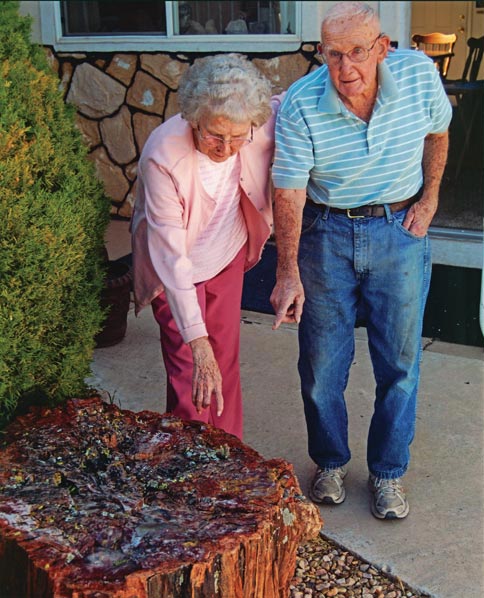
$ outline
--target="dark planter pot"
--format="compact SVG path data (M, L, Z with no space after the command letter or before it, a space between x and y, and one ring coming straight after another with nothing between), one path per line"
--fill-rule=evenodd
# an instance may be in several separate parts
M104 289L101 294L101 306L107 310L107 314L101 331L95 338L97 348L112 346L120 342L125 337L127 326L127 317L130 301L130 294L132 287L132 279L130 266L124 262L109 261L107 265L107 272Z

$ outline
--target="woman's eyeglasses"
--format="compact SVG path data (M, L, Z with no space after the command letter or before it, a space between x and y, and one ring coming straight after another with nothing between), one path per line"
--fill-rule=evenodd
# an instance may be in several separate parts
M200 126L197 126L197 131L199 138L208 146L214 148L222 144L227 144L234 148L240 149L240 148L249 144L253 141L253 127L251 126L250 138L244 137L233 137L230 139L224 139L223 137L211 134L203 135L200 129Z

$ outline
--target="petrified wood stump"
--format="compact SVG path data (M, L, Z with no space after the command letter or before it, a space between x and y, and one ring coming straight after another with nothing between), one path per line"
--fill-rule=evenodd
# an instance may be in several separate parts
M297 545L317 535L322 524L318 509L303 497L290 464L282 460L267 460L232 436L202 423L186 423L172 416L148 412L133 413L95 399L69 401L63 408L34 410L9 425L0 455L0 585L2 598L287 598L294 570Z

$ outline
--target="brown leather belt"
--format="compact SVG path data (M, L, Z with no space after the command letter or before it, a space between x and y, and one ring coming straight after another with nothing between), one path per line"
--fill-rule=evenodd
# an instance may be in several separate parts
M383 204L374 204L372 205L366 205L353 208L349 208L345 209L333 207L329 207L330 213L343 214L350 218L379 217L385 216L385 209ZM387 204L391 212L396 212L406 208L416 202L421 194L420 192L410 198L395 203ZM326 210L328 206L324 204L315 202L307 196L307 202L313 206L321 210Z

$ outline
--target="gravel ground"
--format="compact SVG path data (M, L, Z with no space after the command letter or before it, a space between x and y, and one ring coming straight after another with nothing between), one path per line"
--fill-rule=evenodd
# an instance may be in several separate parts
M425 598L431 595L414 590L398 578L378 569L369 563L361 559L343 547L321 534L318 538L299 547L297 555L295 576L292 580L290 588L290 598L324 598L333 596L348 598Z

